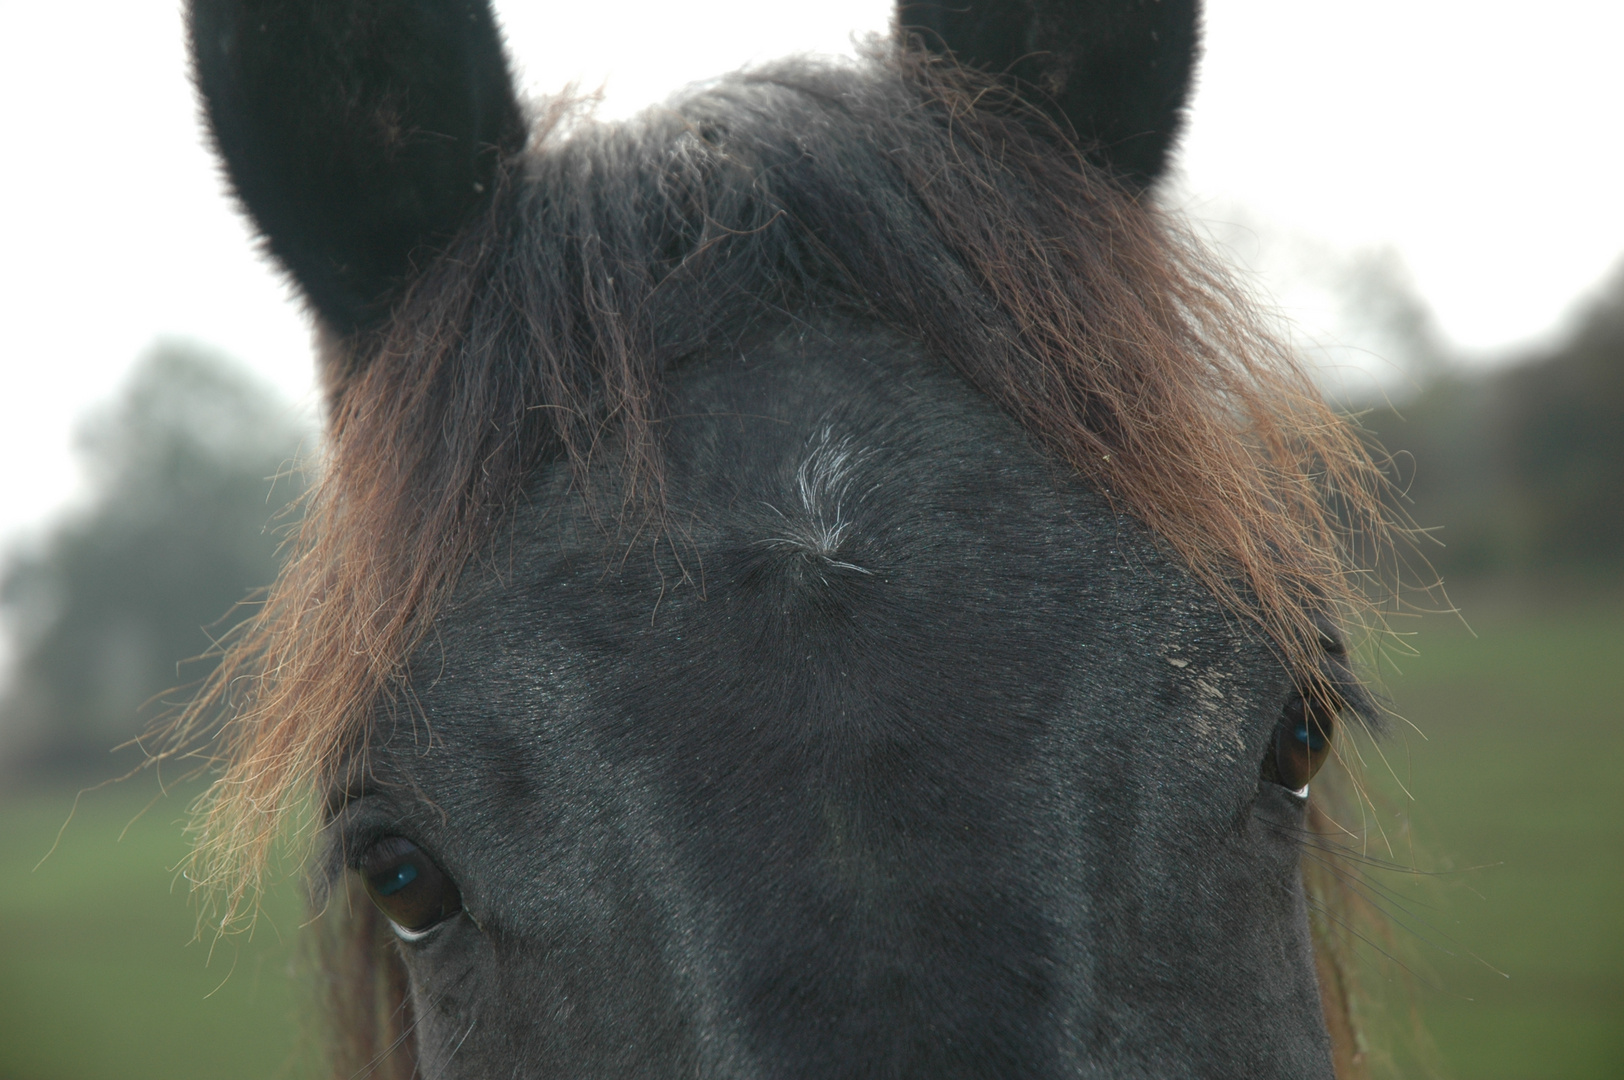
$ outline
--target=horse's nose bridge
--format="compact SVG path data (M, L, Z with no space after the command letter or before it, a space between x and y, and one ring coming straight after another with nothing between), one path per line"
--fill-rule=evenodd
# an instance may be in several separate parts
M717 1003L708 1022L763 1061L800 1063L816 1076L819 1060L891 1062L890 1076L948 1075L956 1054L1006 1048L1023 1067L990 1075L1039 1075L1028 1068L1047 1051L1037 1022L1050 1005L1052 956L1043 917L1019 885L1021 840L998 822L942 813L918 786L881 792L861 783L808 782L797 791L758 799L747 823L700 838L675 862L693 894L685 909L704 925L680 930L679 940L704 942L689 958L706 975ZM1010 1047L1029 1035L1033 1045Z
M902 855L907 840L866 819L854 800L827 790L818 795L816 808L819 824L815 858L836 890L849 896L853 910L880 917L895 913L908 877Z

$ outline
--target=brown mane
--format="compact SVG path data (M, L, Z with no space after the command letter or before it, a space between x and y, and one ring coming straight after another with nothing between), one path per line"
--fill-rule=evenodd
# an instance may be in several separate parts
M1352 551L1385 551L1393 535L1379 502L1384 480L1355 431L1322 402L1310 379L1202 248L1149 202L1124 193L1043 117L988 81L910 50L852 71L791 63L736 78L630 127L578 126L564 104L540 118L530 151L511 163L492 207L423 272L382 332L329 347L327 440L323 466L283 573L263 608L237 631L173 737L176 750L211 735L223 770L200 808L193 880L219 898L221 926L251 910L273 841L291 822L308 832L316 795L363 743L374 708L405 689L406 664L468 560L478 554L528 474L548 459L584 463L611 428L624 446L630 521L657 521L661 490L657 432L660 372L686 354L723 343L751 322L819 305L852 309L893 326L941 357L1122 508L1142 519L1225 605L1261 626L1305 685L1314 685L1323 645L1316 615L1358 622L1369 603Z

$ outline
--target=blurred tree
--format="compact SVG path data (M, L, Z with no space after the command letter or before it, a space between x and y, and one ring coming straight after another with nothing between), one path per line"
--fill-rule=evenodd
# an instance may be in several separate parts
M15 556L0 575L0 615L13 647L11 675L0 697L0 767L107 768L107 751L141 733L162 705L143 706L156 696L198 677L203 669L181 670L178 665L207 651L215 634L231 624L230 609L275 577L278 536L271 519L299 493L296 479L287 475L306 432L294 410L226 359L191 346L162 345L140 362L114 403L84 421L78 446L91 487L88 505L70 514L36 547Z
M1522 541L1529 557L1544 565L1624 566L1624 275L1619 276L1608 293L1590 308L1575 335L1550 357L1508 371L1501 381L1497 461L1525 517Z
M1439 365L1424 381L1418 394L1398 407L1384 406L1367 411L1361 419L1400 460L1399 472L1412 501L1410 512L1422 526L1436 526L1444 547L1423 546L1436 567L1447 576L1483 576L1529 572L1617 572L1624 569L1624 273L1585 311L1567 339L1505 368L1481 374L1467 373L1458 365Z

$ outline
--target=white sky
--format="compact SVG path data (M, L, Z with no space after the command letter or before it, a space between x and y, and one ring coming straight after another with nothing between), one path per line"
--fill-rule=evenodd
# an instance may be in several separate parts
M1624 141L1618 138L1624 94L1616 52L1624 35L1624 5L1612 0L1549 0L1538 7L1468 0L1366 0L1358 5L1297 0L1208 0L1207 54L1185 144L1177 203L1241 239L1239 250L1309 342L1335 345L1348 335L1323 284L1344 261L1384 247L1398 253L1450 342L1486 360L1551 334L1624 253ZM74 422L85 409L114 390L127 367L159 337L189 337L225 348L297 400L310 401L309 326L276 274L256 257L200 143L185 68L177 0L0 0L0 123L7 152L0 174L0 203L7 211L0 271L0 461L0 543L72 496L78 482L70 447ZM796 50L845 51L852 31L883 30L890 14L886 0L835 0L795 5L736 0L581 5L497 0L530 91L547 93L573 78L589 88L608 78L608 114L624 114L688 81Z

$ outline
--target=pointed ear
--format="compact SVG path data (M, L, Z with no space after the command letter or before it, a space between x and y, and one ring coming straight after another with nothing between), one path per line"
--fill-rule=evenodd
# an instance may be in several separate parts
M330 327L343 335L376 324L399 294L414 269L488 201L501 160L523 148L525 127L492 13L486 0L189 0L189 29L196 82L213 138L235 190L274 252Z
M1161 175L1181 124L1198 50L1200 0L901 0L897 23L903 34L914 33L933 51L949 53L964 65L1014 77L1028 94L1079 135L1094 160L1136 191L1146 188Z

